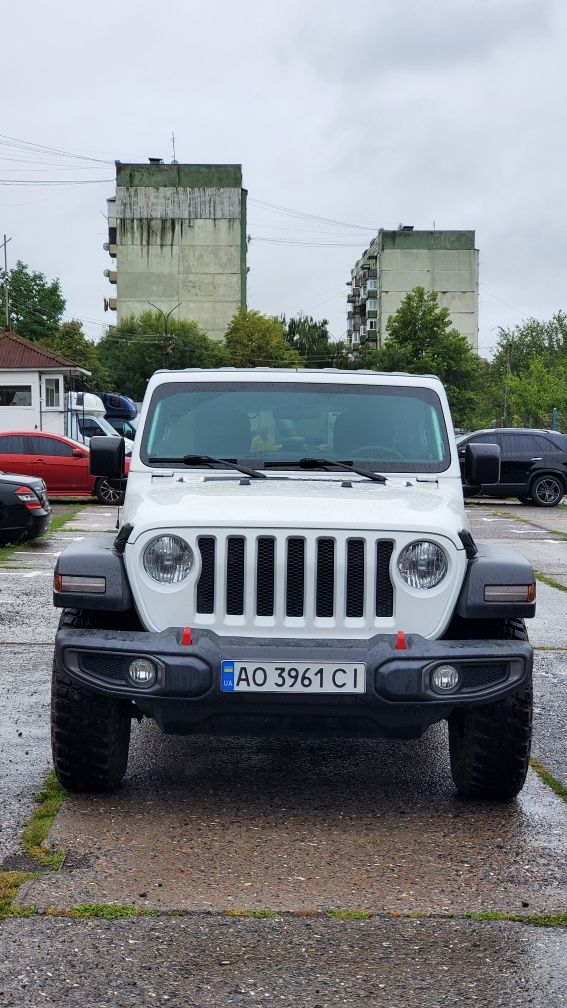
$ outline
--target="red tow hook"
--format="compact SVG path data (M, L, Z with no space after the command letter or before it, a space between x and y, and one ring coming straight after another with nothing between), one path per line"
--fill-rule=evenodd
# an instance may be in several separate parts
M405 633L403 630L398 630L396 639L395 650L407 650L407 641Z
M180 644L184 646L188 646L192 645L192 635L191 630L188 626L182 629L180 640Z

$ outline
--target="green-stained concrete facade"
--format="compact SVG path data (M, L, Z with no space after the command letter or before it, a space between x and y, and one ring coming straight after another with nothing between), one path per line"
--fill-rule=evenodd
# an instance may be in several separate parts
M347 309L349 342L354 346L368 341L380 347L387 336L386 325L388 319L399 307L406 294L417 286L437 291L440 305L448 308L454 326L469 342L474 349L478 349L478 252L475 248L475 232L467 230L416 230L401 227L396 230L380 230L352 269Z
M246 302L246 192L242 187L241 165L133 164L118 163L116 167L116 195L109 203L109 251L116 259L116 300L110 304L116 308L118 320L150 310L150 301L166 314L178 304L171 317L195 321L211 338L222 339L232 317Z

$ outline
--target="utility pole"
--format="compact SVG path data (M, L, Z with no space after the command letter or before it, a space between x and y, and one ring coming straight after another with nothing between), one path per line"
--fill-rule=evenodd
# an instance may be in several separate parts
M161 316L163 320L163 367L167 369L171 354L172 348L168 340L168 322L171 315L181 304L181 302L176 305L166 314L152 302L147 301Z
M11 238L9 238L4 234L3 238L4 258L4 289L5 311L5 331L10 331L10 314L9 291L8 271L7 260L7 245Z

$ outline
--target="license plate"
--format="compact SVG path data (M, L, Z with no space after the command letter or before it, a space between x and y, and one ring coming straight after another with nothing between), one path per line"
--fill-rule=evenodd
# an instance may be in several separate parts
M301 663L246 662L228 660L221 662L221 692L303 693L320 694L356 694L365 692L366 667L364 663L315 663L308 665Z

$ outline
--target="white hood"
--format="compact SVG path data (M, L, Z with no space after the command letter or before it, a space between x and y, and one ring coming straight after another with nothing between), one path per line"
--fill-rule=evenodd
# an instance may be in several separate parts
M305 528L419 532L420 537L429 534L444 535L451 539L458 550L463 548L457 533L466 526L460 480L448 479L434 480L414 477L392 478L384 485L355 476L345 478L342 474L274 476L265 479L230 478L199 475L148 476L130 472L126 506L122 515L122 523L133 523L131 542L148 530L185 527L278 529L283 528Z

